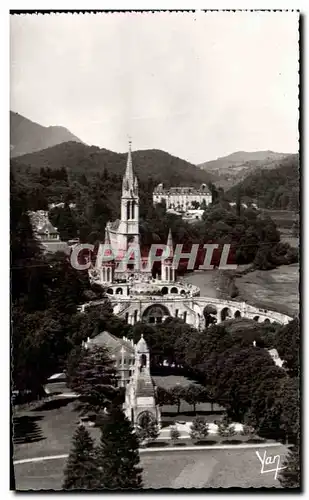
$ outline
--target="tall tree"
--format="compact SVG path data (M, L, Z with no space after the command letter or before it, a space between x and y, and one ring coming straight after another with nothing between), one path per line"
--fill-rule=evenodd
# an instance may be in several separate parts
M300 451L299 442L291 448L290 448L287 456L285 460L282 465L284 469L280 471L279 476L279 480L282 487L287 488L301 488L301 472L300 455Z
M72 443L72 448L70 452L64 473L65 478L63 485L63 489L70 490L89 490L97 488L99 485L99 472L95 455L94 442L89 433L84 426L80 425L74 433Z
M97 451L97 461L100 471L100 488L105 489L138 489L142 487L142 470L139 466L138 440L133 431L132 425L119 408L113 408L111 412L106 417L101 429L101 441Z
M274 347L276 347L279 355L284 362L284 367L287 369L290 376L293 377L297 376L299 372L300 346L300 332L299 319L295 318L294 320L289 322L288 324L281 327L274 338Z
M117 394L115 385L116 379L116 371L113 363L109 357L108 352L104 347L93 345L90 349L83 348L73 352L68 361L68 385L79 395L80 409L83 414L90 412L97 414L101 414L106 408Z

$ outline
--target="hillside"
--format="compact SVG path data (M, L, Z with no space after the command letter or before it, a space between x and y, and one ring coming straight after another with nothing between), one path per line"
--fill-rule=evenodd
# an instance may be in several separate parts
M287 156L280 161L280 165L272 169L262 169L257 172L249 174L244 180L238 183L226 192L226 196L232 200L236 199L238 192L244 197L256 202L258 206L262 208L284 210L299 210L299 156L296 154Z
M11 157L14 157L41 150L64 142L73 141L81 143L80 139L73 135L70 131L63 127L59 126L53 126L45 127L33 122L19 114L11 111L10 114L10 141Z
M34 153L21 156L16 159L14 163L21 168L28 166L32 170L37 170L43 167L54 170L64 167L67 171L69 175L75 175L88 174L106 171L123 176L126 164L127 153L117 153L104 149L79 143L71 142L67 142ZM132 152L134 170L140 180L145 181L149 178L158 183L162 182L168 185L182 186L187 185L197 186L210 181L212 177L207 173L186 161L159 150L142 150Z
M264 169L268 170L273 169L279 166L281 161L290 156L289 154L279 153L271 151L260 151L252 152L238 151L227 156L218 158L218 159L200 164L198 167L214 176L216 185L221 187L224 189L228 189L243 179L248 175L257 171Z

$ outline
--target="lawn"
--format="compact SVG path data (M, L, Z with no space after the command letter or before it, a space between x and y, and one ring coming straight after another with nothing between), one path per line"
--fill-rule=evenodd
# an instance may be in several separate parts
M146 450L141 453L141 464L144 469L144 484L146 488L215 487L244 486L264 487L278 486L278 481L274 480L273 475L269 474L261 475L259 463L254 449L239 450L222 450L166 451L150 452ZM59 399L54 402L44 402L34 409L22 410L15 414L14 451L14 460L64 454L69 453L72 435L79 420L78 415L74 408L74 402L69 399L63 400ZM18 490L37 489L61 489L65 459L57 459L42 462L19 464L15 466L16 486ZM184 402L183 412L177 416L174 408L163 407L162 418L166 423L170 423L174 420L188 421L194 418L185 408ZM185 379L168 376L166 383L173 383L177 380L181 383L186 383ZM100 433L99 429L89 428L90 432L97 441ZM192 446L192 442L188 439L180 439L181 445ZM219 420L220 416L209 414L206 418ZM217 437L209 435L208 441L218 441ZM244 440L241 436L236 436L231 439ZM274 448L273 454L278 454L278 448ZM267 453L271 453L272 449L267 448ZM256 444L257 451L260 445ZM283 454L286 448L282 447ZM209 412L204 409L199 411Z
M256 449L262 456L265 451L258 446L254 449L232 450L211 450L147 452L141 454L141 464L143 471L144 488L154 489L163 488L210 488L247 487L262 488L280 487L279 481L274 479L274 473L261 474L261 465L256 454ZM34 463L15 465L16 490L41 489L61 489L65 459ZM267 448L267 456L280 455L282 463L287 450L284 446L279 447Z
M68 398L64 399L58 398L53 401L47 402L43 402L31 409L24 408L14 413L14 459L38 457L46 455L61 454L68 453L71 443L72 436L79 421L79 415L75 408L75 403L73 399ZM181 405L181 412L177 415L177 407L166 405L161 408L162 420L163 427L170 425L175 421L191 421L195 418L191 407L184 400ZM176 383L187 384L193 382L183 377L170 375L166 377L154 377L157 384L169 387L176 385ZM219 418L222 411L219 406L214 405L214 410L218 413L212 414L210 410L210 404L205 403L197 405L198 414L204 414L209 422ZM90 428L90 431L94 438L99 438L100 432L98 428Z

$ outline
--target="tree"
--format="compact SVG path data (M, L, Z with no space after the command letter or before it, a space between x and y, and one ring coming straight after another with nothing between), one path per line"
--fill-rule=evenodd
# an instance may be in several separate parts
M299 371L300 345L300 332L299 319L295 318L286 325L282 326L278 331L274 339L274 346L277 350L280 357L284 362L283 366L287 369L290 376L293 377L297 376Z
M282 487L287 488L301 488L301 477L300 454L299 443L298 443L291 448L290 448L287 456L285 460L281 466L286 467L280 471L279 476L279 480Z
M159 434L159 431L157 421L147 412L143 414L139 420L139 424L136 432L140 442L145 441L153 440L157 438Z
M177 414L181 413L180 412L181 400L184 396L184 388L179 385L177 385L171 389L170 392L174 404L177 404Z
M97 462L100 473L99 477L100 489L136 489L142 487L142 478L141 476L142 470L139 466L138 438L133 432L132 425L119 408L113 408L111 412L107 415L101 428L101 438L99 447L97 449Z
M157 404L160 406L173 404L172 396L171 395L169 391L164 388L160 386L159 385L156 389L156 392Z
M72 443L72 448L70 452L64 473L65 478L63 485L63 489L70 490L83 489L87 490L96 488L98 485L98 469L95 456L94 443L89 433L84 426L80 425L74 433Z
M242 190L238 189L236 195L236 213L238 217L240 217L241 209L241 191Z
M176 426L172 426L170 429L170 436L171 440L173 440L175 442L179 439L180 435L180 433Z
M191 439L202 439L207 437L209 433L209 426L205 418L201 417L196 417L191 426L191 434L190 432Z
M113 364L108 355L108 351L104 347L98 346L92 346L88 349L82 347L79 351L75 351L69 359L67 373L69 387L80 396L80 408L83 414L90 412L100 414L107 407L117 394L115 385L116 371Z
M193 410L196 415L196 404L200 402L202 398L204 391L203 387L196 384L191 384L183 389L183 397L187 403L193 406Z

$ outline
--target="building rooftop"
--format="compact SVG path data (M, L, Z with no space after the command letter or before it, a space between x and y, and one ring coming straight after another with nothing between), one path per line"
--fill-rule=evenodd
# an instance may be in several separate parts
M68 255L70 254L71 250L70 246L65 242L59 240L55 240L53 241L40 241L40 243L43 248L47 252L51 253L62 252Z
M202 184L202 185L198 187L186 186L180 186L176 187L164 188L163 184L161 182L154 190L154 194L158 193L174 195L181 194L205 194L210 195L210 193L209 189L206 184Z
M124 348L126 352L130 354L134 354L134 346L129 339L123 338L119 338L106 331L103 331L95 337L91 339L88 339L86 344L87 346L92 345L102 346L108 349L111 355L116 355L120 354L122 348Z

